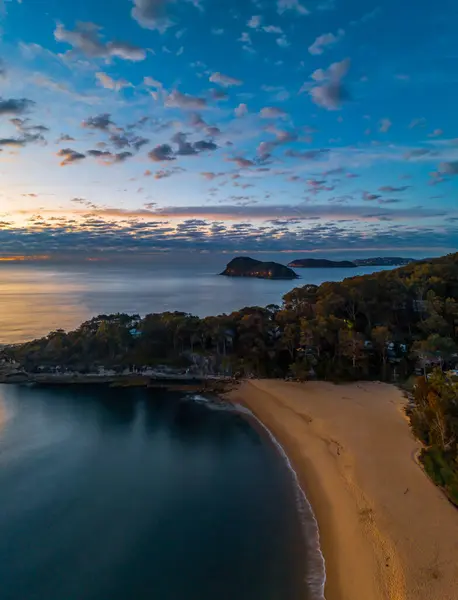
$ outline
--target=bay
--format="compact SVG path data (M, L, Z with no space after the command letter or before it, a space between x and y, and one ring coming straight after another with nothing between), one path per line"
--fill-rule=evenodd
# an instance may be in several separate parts
M295 600L306 597L304 586L306 571L303 532L299 519L291 475L273 445L234 412L212 409L183 396L137 389L117 390L101 386L87 387L38 388L0 385L0 583L2 600L144 600L154 598L164 600Z

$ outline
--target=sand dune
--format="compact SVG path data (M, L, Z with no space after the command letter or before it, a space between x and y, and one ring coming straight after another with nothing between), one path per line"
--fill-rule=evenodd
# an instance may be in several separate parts
M245 382L230 394L230 400L245 404L270 430L284 447L298 472L319 524L322 548L326 563L327 579L325 593L327 600L458 600L458 512L426 476L416 462L416 455L420 447L413 437L403 411L404 397L395 387L377 383L362 383L337 386L323 382L299 384L277 380L254 380Z

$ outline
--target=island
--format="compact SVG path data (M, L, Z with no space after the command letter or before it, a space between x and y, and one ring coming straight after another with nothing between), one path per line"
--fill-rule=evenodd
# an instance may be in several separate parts
M385 266L404 266L415 261L415 259L398 257L378 257L374 258L357 259L352 261L347 260L339 261L325 259L317 259L313 258L299 259L289 262L287 267L300 268L347 268Z
M253 259L249 257L236 257L228 263L221 275L233 277L247 277L278 280L286 280L297 279L298 275L290 268L281 264L274 262L264 262Z
M309 258L305 259L300 259L293 261L288 264L288 267L303 268L356 268L356 263L349 261L336 261L325 259L312 259Z

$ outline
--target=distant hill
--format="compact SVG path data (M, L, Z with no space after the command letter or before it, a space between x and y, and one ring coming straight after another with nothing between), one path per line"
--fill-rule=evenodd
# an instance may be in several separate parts
M403 266L416 261L412 258L392 257L378 257L376 258L358 259L352 262L357 266Z
M303 268L352 268L356 267L356 263L349 261L336 261L325 259L309 259L300 259L293 261L288 264L288 267Z
M293 270L281 264L273 262L263 262L247 257L237 257L230 261L221 275L233 277L249 277L267 279L295 279L299 277Z
M376 258L359 259L352 261L337 261L325 259L317 259L311 258L294 260L289 263L287 267L302 268L354 268L360 266L403 266L415 261L414 259L397 257L378 257Z

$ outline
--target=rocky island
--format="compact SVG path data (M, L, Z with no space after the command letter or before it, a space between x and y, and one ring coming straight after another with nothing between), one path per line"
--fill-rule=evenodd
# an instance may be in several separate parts
M283 280L297 279L298 276L291 268L275 262L264 262L253 259L249 257L236 257L228 263L221 275L233 277L246 277Z

